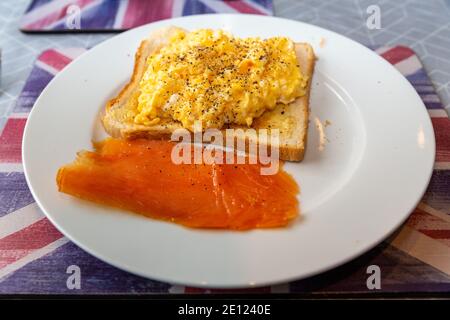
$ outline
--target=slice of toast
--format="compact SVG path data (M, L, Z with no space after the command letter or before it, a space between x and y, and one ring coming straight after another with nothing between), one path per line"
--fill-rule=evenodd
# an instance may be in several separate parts
M102 119L105 130L112 136L118 138L129 138L168 139L174 130L182 128L181 122L171 120L161 120L157 125L147 126L134 123L134 118L136 114L139 94L139 83L145 71L145 66L147 57L161 49L167 42L170 37L179 28L169 27L153 32L147 39L143 40L135 56L135 63L133 72L130 82L122 89L118 95L107 103ZM306 146L308 126L309 108L309 94L315 61L315 57L312 47L306 43L296 43L295 48L299 65L303 75L308 76L307 94L286 105L282 104L277 105L273 110L267 111L253 121L251 128L256 129L276 129L280 129L279 150L280 160L299 161L303 159ZM245 126L229 126L233 128L249 129ZM237 140L242 139L248 140L247 136L237 136ZM258 135L256 139L259 144Z

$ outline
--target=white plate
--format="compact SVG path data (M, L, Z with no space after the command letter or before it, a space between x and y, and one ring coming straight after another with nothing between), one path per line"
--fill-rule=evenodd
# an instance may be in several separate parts
M435 151L435 141L430 119L420 98L408 81L387 62L367 48L340 35L311 25L279 18L244 15L202 15L179 18L157 22L120 34L88 51L58 74L42 93L29 116L23 140L23 159L27 181L38 204L57 228L84 250L117 267L139 275L172 283L206 287L235 287L258 286L307 277L337 266L365 252L390 234L404 221L423 195L432 171ZM241 232L195 230L126 213L119 210L107 209L57 192L55 176L59 167L74 160L77 151L91 148L91 139L104 135L99 119L99 113L108 99L116 94L130 76L133 65L133 55L140 41L154 29L174 24L188 29L206 28L223 28L238 36L287 36L297 41L307 41L313 45L318 57L312 88L310 129L306 157L302 163L287 163L286 168L301 186L301 216L290 228ZM327 140L322 151L319 130L327 119L332 123L322 128ZM318 45L323 37L325 46Z

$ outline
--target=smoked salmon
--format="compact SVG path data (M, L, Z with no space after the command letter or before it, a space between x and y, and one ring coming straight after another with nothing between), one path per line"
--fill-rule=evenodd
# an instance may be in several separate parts
M297 197L299 190L293 178L281 169L274 175L260 175L260 164L175 164L171 159L171 151L174 146L174 142L139 139L131 141L111 138L95 145L95 152L85 151L79 152L74 162L59 169L57 176L57 184L60 191L79 198L141 214L148 217L172 222L195 228L215 228L239 230L246 230L254 228L284 227L297 216L299 209Z

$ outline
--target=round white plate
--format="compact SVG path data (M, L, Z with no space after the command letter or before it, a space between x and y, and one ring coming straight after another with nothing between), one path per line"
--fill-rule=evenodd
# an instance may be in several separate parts
M60 231L86 251L115 266L139 275L172 283L206 287L240 287L264 285L307 277L337 266L363 253L384 239L404 221L423 195L433 169L435 142L431 122L422 101L408 81L387 62L367 48L340 35L311 25L279 18L245 15L199 15L157 22L123 33L91 49L60 72L45 89L37 101L28 119L23 141L23 161L28 184L38 204ZM90 140L105 136L98 117L106 101L115 95L128 79L132 70L134 53L140 42L153 30L167 25L176 25L190 30L200 28L223 28L238 36L288 36L298 42L305 41L312 44L318 57L312 87L310 126L306 156L302 163L286 163L285 169L293 175L300 186L301 216L290 228L242 232L195 230L134 215L118 210L104 208L58 192L54 178L59 167L73 161L78 150L92 148ZM324 38L325 46L319 45Z

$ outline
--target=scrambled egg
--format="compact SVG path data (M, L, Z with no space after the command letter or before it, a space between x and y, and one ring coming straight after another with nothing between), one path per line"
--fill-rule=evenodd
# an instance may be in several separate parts
M172 119L180 122L186 128L195 131L194 121L201 121L202 128L221 128L225 125L232 124L251 126L254 119L260 116L264 111L273 109L277 103L289 103L306 93L307 77L302 74L297 61L294 44L289 38L277 37L267 39L253 38L240 39L220 30L201 29L190 33L180 30L170 39L169 44L156 53L147 58L146 70L140 83L137 112L134 121L139 124L152 125L159 123L163 119Z

